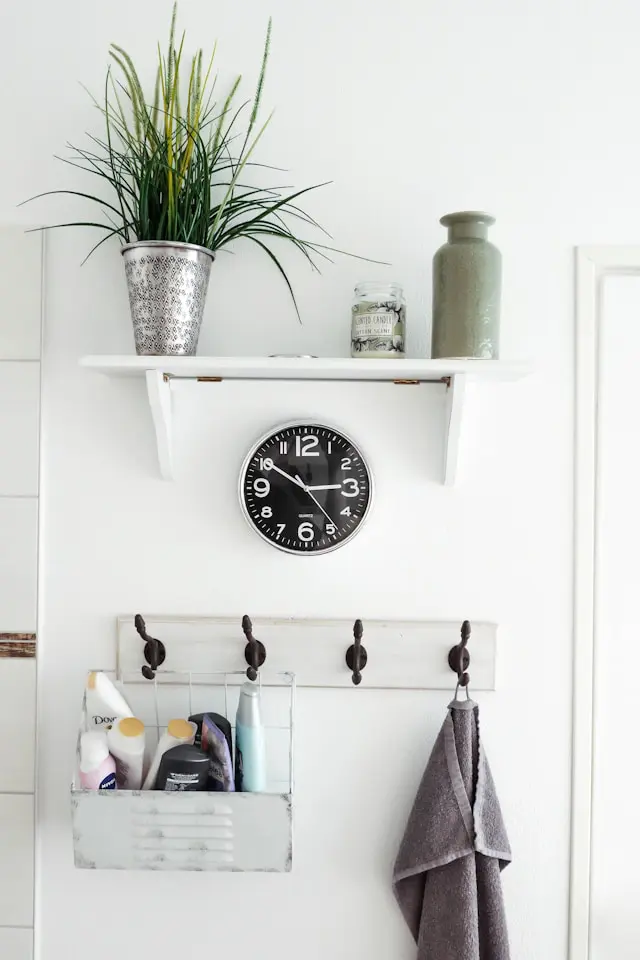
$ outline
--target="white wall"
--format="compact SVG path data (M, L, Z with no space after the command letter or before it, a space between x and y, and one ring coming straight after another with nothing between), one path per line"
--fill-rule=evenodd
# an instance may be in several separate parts
M495 618L501 625L500 692L482 698L484 727L516 857L504 880L516 958L565 956L568 840L571 559L572 244L637 240L633 211L640 154L636 123L640 65L636 50L638 15L630 0L543 0L535 5L457 0L444 4L335 0L312 6L285 0L226 5L184 0L181 13L194 39L220 37L223 72L243 70L251 91L268 11L274 14L275 33L265 102L278 107L262 158L290 167L289 182L336 181L309 203L344 248L394 262L392 271L344 260L318 278L291 260L306 325L298 327L275 272L248 249L217 259L201 351L344 353L347 347L350 294L364 276L392 276L404 282L409 303L409 347L416 355L426 350L431 254L444 237L436 219L449 210L479 206L498 215L495 237L505 255L503 355L532 359L538 372L527 384L485 390L471 410L466 477L457 491L433 483L439 453L441 400L436 388L254 386L181 387L177 403L177 482L169 487L157 480L150 426L139 384L112 384L78 371L79 355L133 349L118 250L104 248L86 267L78 266L91 237L66 231L53 237L48 268L44 403L44 492L41 690L39 949L43 960L65 955L80 941L100 960L124 941L167 959L188 936L189 950L317 957L414 955L389 892L389 871L408 808L447 700L441 695L310 692L301 696L298 727L297 866L291 877L224 877L82 874L72 868L67 785L79 686L84 669L111 658L114 615L128 611L444 617ZM163 33L171 4L117 0L90 8L76 0L23 5L0 12L5 43L2 118L12 148L3 152L0 213L6 220L21 198L56 185L88 186L50 157L98 121L77 81L101 90L107 42L116 38L150 66L154 39ZM235 481L242 454L259 431L283 418L310 413L338 421L369 452L378 481L378 503L366 530L346 550L306 563L273 553L246 529L235 505ZM68 217L62 202L22 210L25 218Z

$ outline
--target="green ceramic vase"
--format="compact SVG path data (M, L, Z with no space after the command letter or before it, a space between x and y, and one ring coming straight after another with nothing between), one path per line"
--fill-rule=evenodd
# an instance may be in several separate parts
M432 358L464 358L497 359L499 354L500 297L501 293L501 253L487 238L488 229L496 220L486 213L466 211L445 215L439 222L448 228L448 240L434 255L433 266Z

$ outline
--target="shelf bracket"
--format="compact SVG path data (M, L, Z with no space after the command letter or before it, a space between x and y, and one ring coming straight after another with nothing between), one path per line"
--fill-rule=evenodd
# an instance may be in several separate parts
M173 452L171 387L170 378L160 370L146 370L146 382L149 402L155 431L159 466L162 479L167 480L173 480Z
M467 374L452 374L449 380L447 389L445 414L446 418L444 443L443 472L443 484L450 487L455 484L458 466L460 439L467 378Z
M127 356L85 357L80 361L83 367L113 377L126 376L145 377L155 432L160 473L163 479L173 479L172 380L193 380L203 383L219 383L231 380L275 383L318 382L328 383L385 382L403 385L430 383L446 386L441 475L443 485L453 486L457 478L463 419L468 383L518 380L530 372L529 366L523 363L461 358L409 359L381 361L367 359L292 357L245 357Z

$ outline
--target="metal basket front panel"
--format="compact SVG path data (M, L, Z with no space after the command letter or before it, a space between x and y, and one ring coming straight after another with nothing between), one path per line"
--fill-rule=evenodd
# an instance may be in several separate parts
M202 321L213 256L202 248L190 245L152 244L136 244L123 249L127 284L137 355L195 355Z
M158 870L289 872L292 864L292 831L291 796L287 794L226 794L190 793L168 794L162 792L96 791L72 790L73 829L75 862L77 867L89 869L135 869Z

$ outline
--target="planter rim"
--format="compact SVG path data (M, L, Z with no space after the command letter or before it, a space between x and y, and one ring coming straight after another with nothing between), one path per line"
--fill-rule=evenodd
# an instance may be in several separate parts
M208 255L212 261L216 259L214 251L200 245L185 242L164 240L149 240L147 241L138 241L123 245L120 252L123 256L127 251L144 247L161 248L178 248L196 251Z

